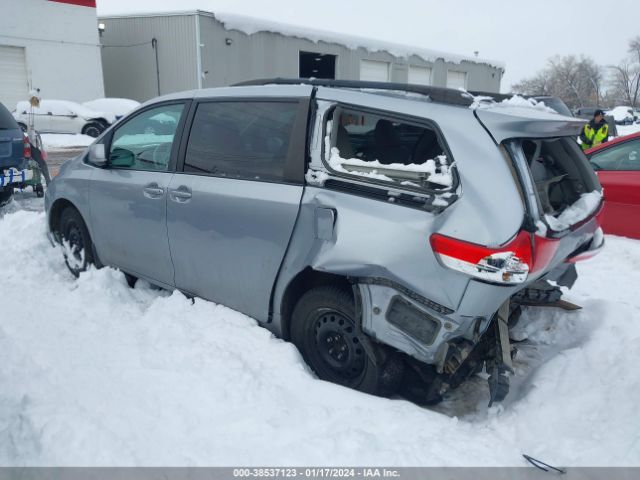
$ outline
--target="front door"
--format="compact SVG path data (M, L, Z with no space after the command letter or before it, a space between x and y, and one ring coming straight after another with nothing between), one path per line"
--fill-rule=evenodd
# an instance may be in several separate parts
M291 236L298 212L303 190L302 177L294 175L289 167L297 161L303 173L306 121L306 104L295 99L278 101L228 101L204 102L197 105L186 147L183 171L175 174L169 186L167 216L171 253L175 267L175 284L180 289L226 305L262 321L267 320L271 292Z
M93 174L89 192L93 238L100 260L105 264L117 267L127 272L166 286L172 286L174 273L168 244L166 220L167 189L173 175L178 141L174 142L185 107L183 103L173 103L154 107L143 111L116 128L108 141L108 164Z

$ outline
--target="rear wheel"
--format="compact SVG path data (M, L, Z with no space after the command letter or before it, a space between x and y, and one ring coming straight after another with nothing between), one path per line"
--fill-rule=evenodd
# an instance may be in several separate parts
M89 266L94 263L92 243L88 230L79 212L73 207L67 207L61 214L57 235L63 246L66 265L74 276L78 277L82 271L86 271Z
M13 187L4 187L0 192L0 207L5 205L9 203L10 202L13 195L14 191Z
M291 336L294 344L298 347L306 361L321 379L353 388L368 393L378 395L390 395L396 391L402 378L403 362L397 353L386 347L373 343L356 328L355 308L353 298L347 291L334 287L327 286L315 288L305 293L298 302L292 314Z

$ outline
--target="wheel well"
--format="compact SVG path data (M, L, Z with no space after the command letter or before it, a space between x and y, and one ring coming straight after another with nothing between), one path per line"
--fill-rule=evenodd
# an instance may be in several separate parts
M57 199L53 204L50 209L49 218L49 227L51 232L56 232L58 228L62 212L63 212L66 207L71 207L76 208L73 203L65 199Z
M345 276L318 271L308 267L296 275L289 283L284 293L281 305L281 319L282 325L281 332L284 339L290 339L290 326L292 313L295 306L302 295L313 288L326 285L342 287L351 295L352 291L351 283Z

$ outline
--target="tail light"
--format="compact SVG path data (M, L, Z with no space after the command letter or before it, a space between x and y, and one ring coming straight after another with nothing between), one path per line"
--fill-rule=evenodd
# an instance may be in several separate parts
M32 155L31 154L31 147L29 139L26 133L23 137L23 157L26 159L30 159Z
M530 273L541 270L548 266L556 252L559 241L538 236L534 236L526 231L520 231L512 240L498 247L488 247L464 241L439 234L433 234L430 239L433 250L443 265L450 268L487 282L503 284L518 284L524 282Z

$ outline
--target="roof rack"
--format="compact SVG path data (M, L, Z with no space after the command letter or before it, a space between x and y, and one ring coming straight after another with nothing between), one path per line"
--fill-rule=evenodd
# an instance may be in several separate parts
M240 82L232 86L255 86L271 84L288 85L294 85L303 84L315 86L342 88L400 91L425 95L433 102L462 106L467 107L473 104L474 99L470 96L479 96L490 97L497 101L501 101L512 97L508 95L496 93L472 91L468 92L448 88L399 83L350 80L321 79L307 78L278 78L259 79Z

